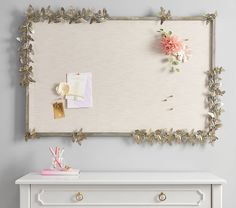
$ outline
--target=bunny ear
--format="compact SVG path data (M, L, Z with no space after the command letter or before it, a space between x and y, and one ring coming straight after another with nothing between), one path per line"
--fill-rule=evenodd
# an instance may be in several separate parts
M55 152L52 147L49 147L49 149L52 155L55 157Z

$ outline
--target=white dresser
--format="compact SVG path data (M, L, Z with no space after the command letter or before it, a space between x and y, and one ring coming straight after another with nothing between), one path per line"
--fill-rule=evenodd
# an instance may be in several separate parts
M130 208L132 207L147 208L155 207L162 208L222 208L222 185L226 181L218 177L209 173L191 172L81 172L78 177L62 176L42 176L37 173L31 173L20 178L16 182L20 187L20 208L96 208Z

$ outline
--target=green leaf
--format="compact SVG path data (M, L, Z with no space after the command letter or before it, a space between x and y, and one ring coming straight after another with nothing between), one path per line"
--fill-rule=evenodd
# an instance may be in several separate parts
M172 61L173 66L174 65L178 65L180 63L177 61Z
M168 60L171 64L174 60L172 56L171 55L168 59Z

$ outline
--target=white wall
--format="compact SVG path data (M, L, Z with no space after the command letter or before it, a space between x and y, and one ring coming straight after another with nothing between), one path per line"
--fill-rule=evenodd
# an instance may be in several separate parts
M227 179L228 183L224 188L224 207L236 207L236 202L233 197L236 191L236 141L234 137L234 131L236 126L233 118L236 114L235 106L236 106L235 88L236 78L235 59L236 15L235 11L236 5L236 0L200 0L196 1L184 0L161 0L157 1L151 0L102 0L98 1L92 0L56 0L52 1L40 0L29 1L27 0L1 0L0 13L0 90L1 98L0 107L0 124L1 128L0 151L0 208L11 208L18 207L19 200L18 193L18 188L14 183L15 179L31 171L36 171L48 166L50 157L48 151L48 147L57 145L64 146L66 150L65 155L68 162L74 167L78 167L82 170L148 170L207 171L212 172ZM70 140L57 138L49 139L44 138L36 141L24 142L24 89L19 86L19 75L17 72L18 65L17 56L17 44L15 38L17 35L17 29L23 20L23 12L30 3L37 7L51 5L56 8L60 6L69 6L97 8L106 7L111 15L135 15L140 16L145 15L156 14L160 6L170 9L174 15L195 15L204 13L218 11L219 15L217 19L217 42L216 65L223 66L227 69L224 76L224 87L228 93L224 96L225 107L226 111L223 116L224 127L218 133L220 140L212 147L211 145L199 146L190 146L176 145L170 146L166 145L162 146L137 145L133 143L131 139L119 138L92 138L86 141L80 146L73 144Z

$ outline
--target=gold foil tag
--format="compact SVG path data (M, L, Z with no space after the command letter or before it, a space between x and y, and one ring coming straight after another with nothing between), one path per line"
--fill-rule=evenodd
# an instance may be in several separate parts
M53 109L54 115L54 119L57 119L65 117L64 111L64 107L63 102L57 102L53 103Z

